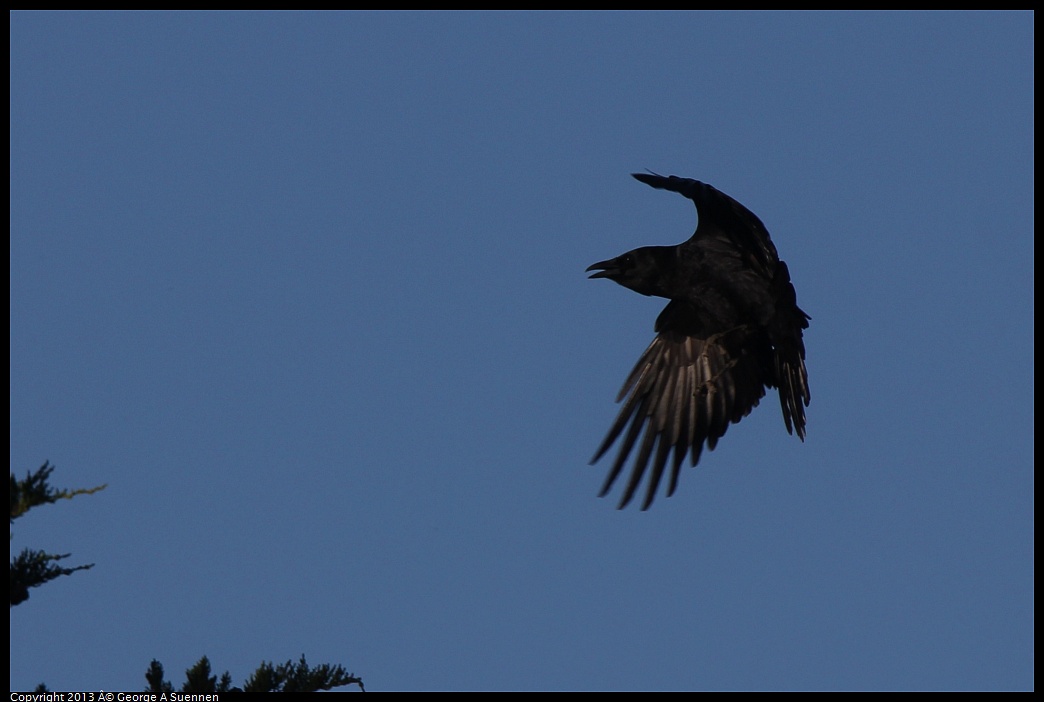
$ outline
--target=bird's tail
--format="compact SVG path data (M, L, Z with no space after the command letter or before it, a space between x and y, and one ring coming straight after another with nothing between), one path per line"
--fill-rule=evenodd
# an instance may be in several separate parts
M810 317L797 306L795 293L786 264L780 260L777 266L773 280L777 293L777 312L770 329L774 351L775 374L784 419L788 433L796 433L803 441L805 436L805 407L809 406L810 398L803 340L803 330L808 328Z
M788 433L796 433L802 441L805 436L805 407L809 406L810 398L807 375L803 354L795 354L777 349L775 359L778 388L782 412Z

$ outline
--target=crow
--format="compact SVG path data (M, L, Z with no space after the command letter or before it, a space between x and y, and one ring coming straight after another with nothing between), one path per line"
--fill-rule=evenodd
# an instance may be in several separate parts
M687 453L695 467L705 445L712 451L729 426L747 416L765 394L766 388L777 387L787 432L805 440L805 409L810 403L803 334L811 318L799 308L787 265L781 261L762 221L739 202L707 184L693 179L636 172L632 177L655 188L676 192L695 202L699 223L691 238L678 246L645 246L586 268L593 278L606 278L644 295L662 297L670 300L655 322L656 336L627 378L616 401L627 399L590 464L597 462L623 433L618 453L599 496L606 496L637 443L639 448L619 508L629 504L647 470L651 468L642 510L649 509L670 459L671 474L666 496L674 494L681 466Z

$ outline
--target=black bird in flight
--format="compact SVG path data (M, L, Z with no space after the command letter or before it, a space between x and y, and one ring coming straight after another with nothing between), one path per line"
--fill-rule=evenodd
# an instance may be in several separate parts
M627 400L591 462L597 462L623 433L620 449L599 496L607 495L637 442L638 450L619 509L630 503L647 469L652 468L642 508L649 508L670 459L671 473L666 495L673 495L686 453L695 467L705 444L712 451L729 426L747 416L771 386L777 388L787 431L805 439L805 408L810 400L802 335L810 317L798 307L787 265L780 260L763 222L743 205L708 184L685 178L635 172L632 177L655 188L676 192L695 202L699 223L691 239L679 245L642 247L588 267L592 278L607 278L644 295L664 297L670 301L657 318L654 339L627 378L616 400Z

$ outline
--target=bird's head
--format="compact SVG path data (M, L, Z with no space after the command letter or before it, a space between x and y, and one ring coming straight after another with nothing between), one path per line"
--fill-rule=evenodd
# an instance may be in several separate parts
M586 271L597 271L588 278L607 278L638 293L649 296L654 295L664 296L663 290L663 278L671 259L674 255L673 247L642 247L612 259L596 263L588 267Z

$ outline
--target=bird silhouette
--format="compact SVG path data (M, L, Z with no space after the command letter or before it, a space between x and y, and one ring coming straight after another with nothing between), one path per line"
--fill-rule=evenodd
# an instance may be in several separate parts
M656 335L627 378L616 400L624 405L590 463L595 464L622 435L621 445L600 494L607 495L637 444L637 452L619 508L625 507L632 499L646 472L650 472L642 510L649 509L668 464L671 468L667 496L674 494L686 453L695 467L705 446L712 451L729 426L748 415L769 388L777 387L786 429L805 439L805 408L810 402L803 338L810 317L798 307L787 264L780 260L762 220L734 199L699 180L637 172L632 177L655 188L677 192L694 202L699 224L690 239L676 246L645 246L588 267L590 278L606 278L644 295L664 297L670 301L655 322Z

